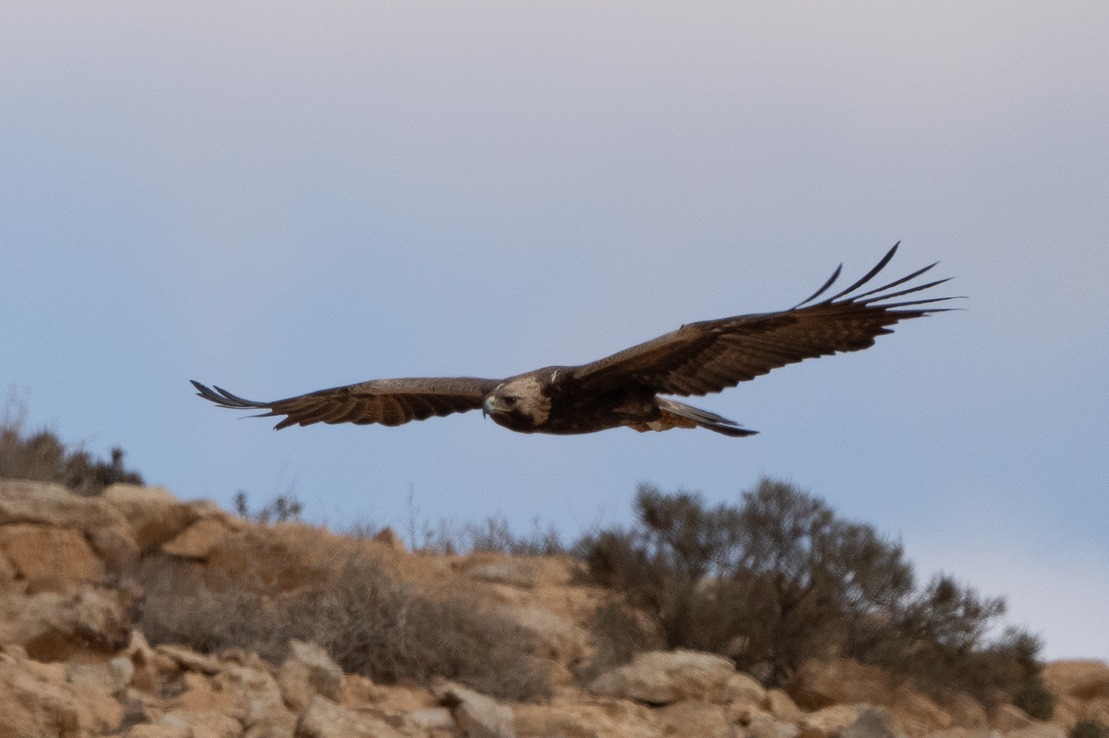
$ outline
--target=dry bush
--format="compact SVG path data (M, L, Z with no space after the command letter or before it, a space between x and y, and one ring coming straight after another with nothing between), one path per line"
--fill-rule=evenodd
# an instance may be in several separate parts
M461 589L426 593L401 581L377 560L363 553L321 573L316 584L285 593L267 593L262 587L252 590L238 585L224 587L213 583L199 565L159 555L144 561L138 576L147 593L140 626L152 643L179 642L206 653L234 647L252 650L275 663L285 656L288 639L312 640L328 651L344 671L359 673L385 683L412 680L425 683L436 677L450 678L502 699L531 700L548 696L554 688L547 674L530 654L530 642L511 620Z
M591 658L578 666L576 676L584 683L588 683L600 675L629 662L640 652L665 648L666 643L657 627L639 611L618 600L613 600L597 607L587 624L595 650Z
M108 486L115 483L143 484L142 476L125 467L123 462L124 452L119 447L111 449L111 460L97 459L84 450L68 448L53 432L44 430L28 434L24 429L26 413L23 405L11 398L0 421L0 477L60 483L79 495L90 496L99 494Z
M687 493L666 494L642 485L636 497L637 526L595 533L582 540L578 549L594 582L622 593L625 602L655 620L669 647L687 647L719 652L772 685L783 683L806 659L845 656L884 666L938 695L964 690L988 704L1013 699L1042 719L1051 715L1050 695L1039 681L1038 639L1014 629L991 641L987 635L1006 608L1002 598L985 598L948 576L937 576L920 589L900 544L882 536L870 526L839 519L827 504L785 483L764 479L737 504L707 507L699 496Z
M531 531L523 535L513 531L506 518L501 514L494 514L482 521L457 524L442 520L434 528L425 521L418 531L415 522L409 524L409 536L414 549L444 555L479 552L500 553L516 556L553 556L565 554L566 548L558 533L552 527L542 528L538 520L534 520Z
M1088 719L1082 719L1077 721L1068 734L1068 738L1109 738L1109 726L1099 721Z
M291 491L277 496L257 510L251 510L246 492L239 489L233 497L233 507L235 514L246 520L263 525L274 523L300 522L303 505Z

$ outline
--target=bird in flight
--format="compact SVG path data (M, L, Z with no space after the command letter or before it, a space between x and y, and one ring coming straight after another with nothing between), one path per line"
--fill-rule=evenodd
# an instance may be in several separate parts
M897 243L872 269L850 286L818 301L839 280L842 264L814 294L791 309L690 323L669 333L588 364L572 366L551 366L502 379L465 377L377 379L270 402L249 401L218 387L191 381L200 396L223 408L264 410L259 416L285 416L275 426L348 423L395 426L416 420L479 409L501 426L521 433L584 434L624 426L642 432L701 427L735 438L756 434L733 421L674 400L670 396L698 396L716 392L801 360L869 348L877 335L890 333L892 324L949 309L934 306L953 297L898 299L934 288L948 279L912 284L936 263L875 288L859 291L886 267L898 248Z

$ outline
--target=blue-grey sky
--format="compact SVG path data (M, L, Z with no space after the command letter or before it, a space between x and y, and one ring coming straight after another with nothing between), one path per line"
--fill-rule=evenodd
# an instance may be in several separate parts
M149 482L225 504L241 489L256 503L293 491L313 519L338 527L358 520L407 528L409 519L464 521L502 514L522 531L536 518L571 535L595 524L626 523L637 482L701 491L711 501L734 500L764 474L789 480L902 541L923 577L942 569L1010 602L1010 621L1044 635L1047 655L1109 658L1109 288L1109 6L1103 2L755 3L719 2L237 3L7 2L0 16L0 379L26 401L30 421L101 454L118 444ZM937 259L966 309L906 324L869 351L803 363L695 403L763 432L746 440L699 431L640 434L624 429L571 438L516 435L473 413L397 427L320 426L272 432L270 421L240 419L193 396L188 378L217 383L250 398L272 399L377 377L463 374L498 377L550 364L587 362L694 320L786 308L812 292L841 260L851 277L863 273L897 240L904 242L891 270L904 273Z

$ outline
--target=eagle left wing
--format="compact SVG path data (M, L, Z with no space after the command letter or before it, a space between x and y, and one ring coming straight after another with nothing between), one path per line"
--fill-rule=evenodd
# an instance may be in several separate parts
M465 377L447 378L415 378L374 380L352 385L332 388L271 402L257 402L244 399L217 386L212 388L190 379L198 395L222 407L236 409L255 409L266 410L260 416L287 416L274 427L280 429L295 424L303 426L319 422L330 423L378 424L394 426L413 421L481 408L485 395L496 387L500 380Z
M698 395L716 392L804 359L869 348L877 336L892 332L890 327L898 322L945 310L931 305L954 297L937 297L897 301L901 297L920 292L948 281L943 279L896 289L929 271L935 263L882 286L858 293L890 262L898 248L897 243L872 270L849 287L821 301L813 302L831 288L840 275L841 267L814 294L791 309L773 313L745 315L687 324L675 331L572 370L572 377L584 387L601 390L622 385L639 385L661 394Z

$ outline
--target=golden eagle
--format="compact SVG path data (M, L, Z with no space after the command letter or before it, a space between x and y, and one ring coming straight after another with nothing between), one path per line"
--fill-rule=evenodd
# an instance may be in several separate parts
M871 271L850 286L816 303L839 278L842 264L814 294L789 310L689 323L672 332L591 363L575 366L552 366L498 380L468 377L379 379L270 402L248 401L223 389L192 382L200 396L224 408L266 410L261 416L285 416L274 428L318 422L392 425L479 409L500 425L520 433L583 434L626 425L638 431L701 427L733 437L756 434L730 420L659 395L697 396L722 390L785 365L820 356L865 349L897 322L945 310L932 305L953 297L895 300L937 286L947 279L902 287L934 267L935 263L876 288L858 292L887 265L897 251L897 243Z

